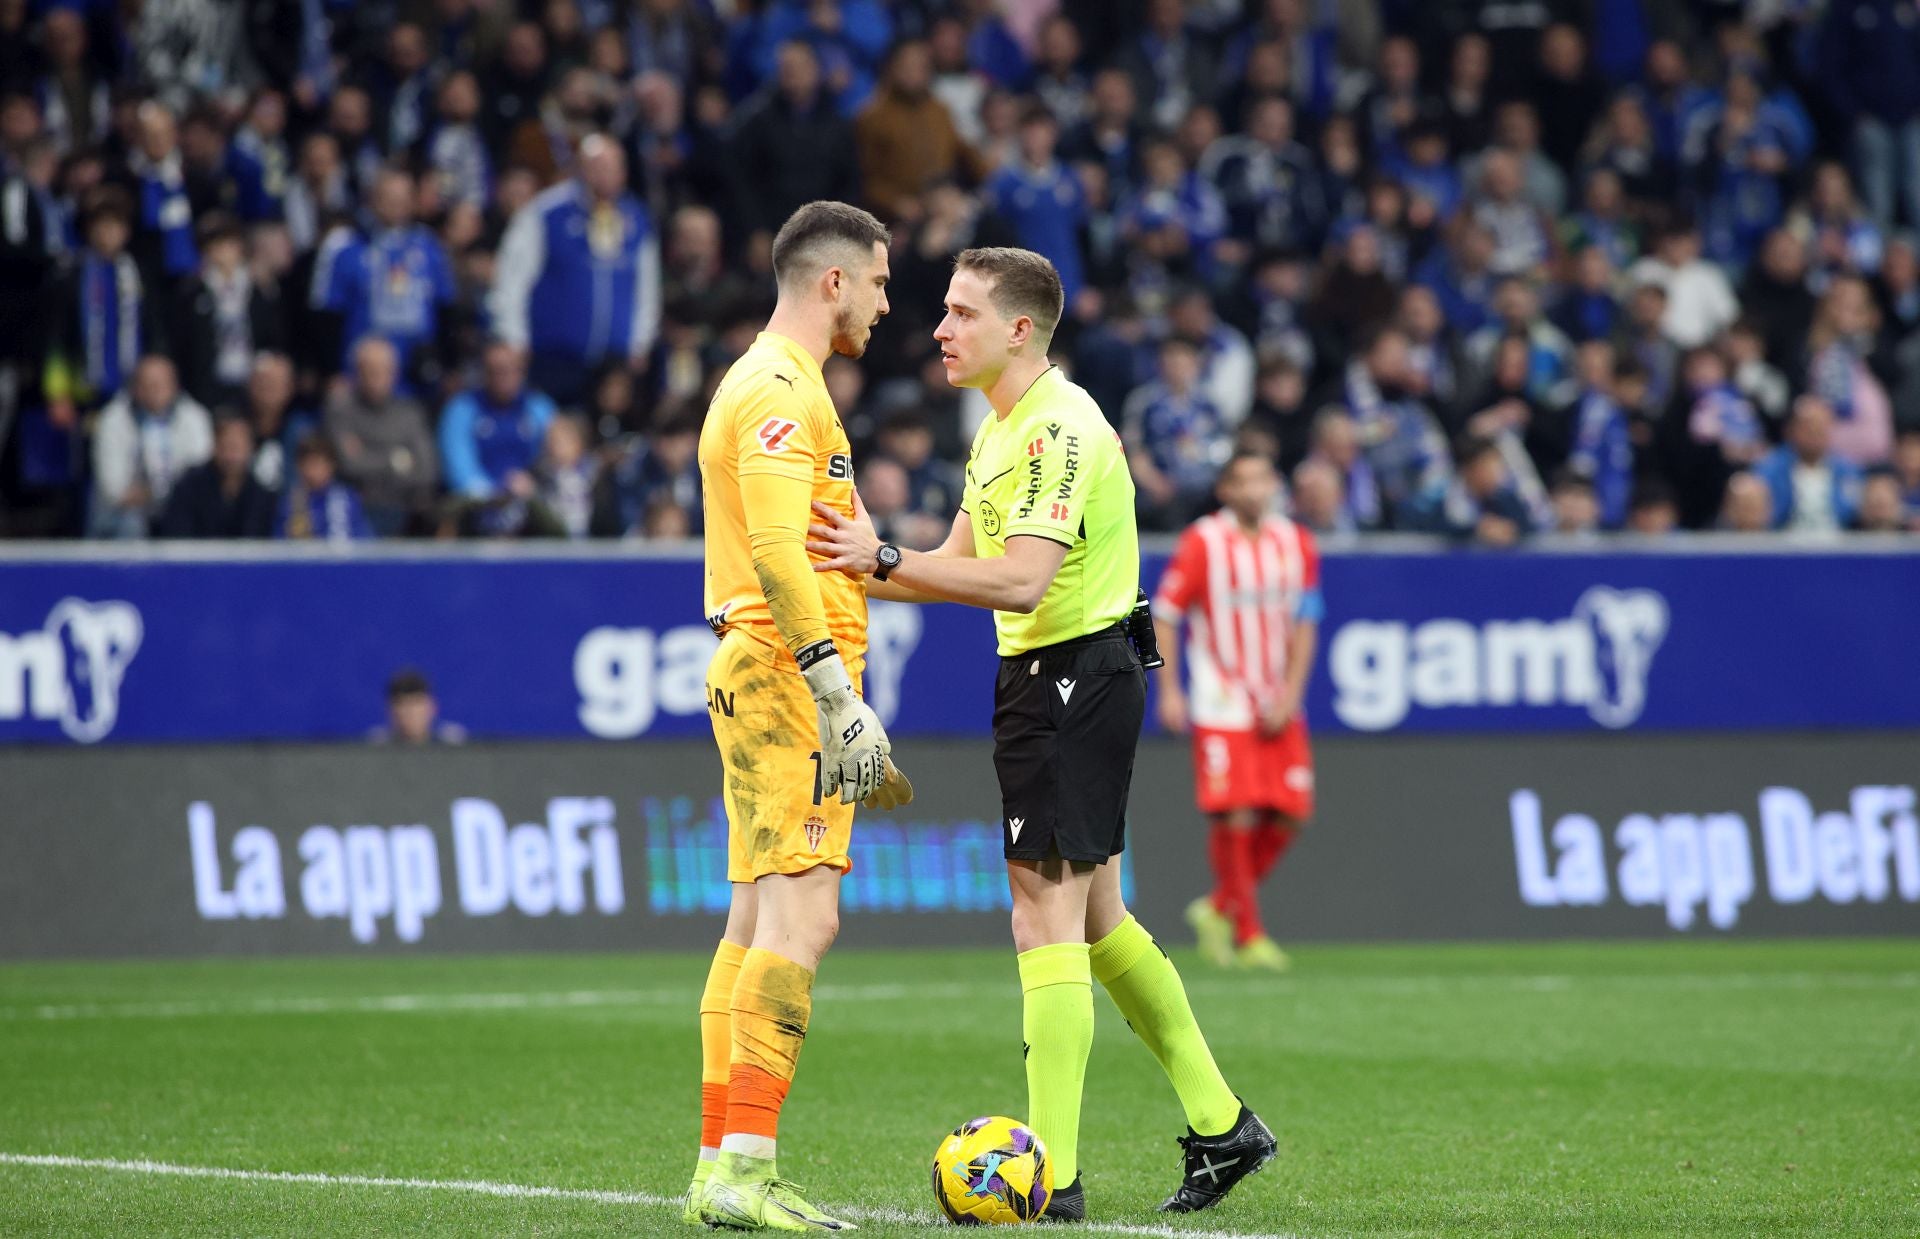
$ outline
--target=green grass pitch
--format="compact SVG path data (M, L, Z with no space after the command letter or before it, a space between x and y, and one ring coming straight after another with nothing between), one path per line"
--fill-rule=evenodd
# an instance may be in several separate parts
M1905 941L1300 949L1293 975L1238 978L1175 952L1223 1069L1281 1136L1282 1157L1213 1213L1169 1222L1152 1209L1176 1181L1180 1113L1169 1086L1103 996L1087 1091L1082 1153L1095 1233L1338 1236L1920 1236L1920 943ZM693 1013L705 958L601 955L551 958L251 961L0 967L0 1236L673 1235L695 1143L698 1049ZM847 952L830 956L782 1136L783 1171L881 1237L931 1232L927 1160L944 1130L978 1113L1023 1111L1018 985L1010 952ZM162 1174L158 1166L280 1173L280 1178ZM448 1181L560 1190L555 1194L434 1186Z

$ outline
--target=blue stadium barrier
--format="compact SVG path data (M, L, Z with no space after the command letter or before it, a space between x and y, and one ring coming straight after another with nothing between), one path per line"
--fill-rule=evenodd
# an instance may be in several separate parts
M0 742L182 742L360 738L382 721L384 681L401 665L418 666L434 683L443 715L480 737L626 739L706 734L704 670L714 639L703 622L698 549L437 546L301 552L279 547L0 548ZM1920 557L1902 543L1836 541L1803 548L1769 540L1753 551L1707 539L1655 547L1462 552L1397 541L1327 553L1323 572L1327 614L1308 718L1323 733L1489 733L1825 729L1920 727ZM993 656L987 615L962 607L875 606L867 692L896 735L984 735L989 727ZM1166 559L1164 546L1148 552L1142 575L1151 587Z

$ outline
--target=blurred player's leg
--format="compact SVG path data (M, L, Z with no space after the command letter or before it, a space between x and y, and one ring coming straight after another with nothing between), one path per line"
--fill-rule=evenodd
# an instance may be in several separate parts
M1011 860L1007 863L1014 896L1013 929L1023 992L1022 1031L1029 1096L1027 1123L1040 1136L1053 1162L1057 1195L1048 1213L1060 1218L1077 1198L1071 1191L1078 1181L1078 1138L1085 1074L1094 1028L1089 950L1084 934L1087 897L1095 866L1054 860L1043 861Z

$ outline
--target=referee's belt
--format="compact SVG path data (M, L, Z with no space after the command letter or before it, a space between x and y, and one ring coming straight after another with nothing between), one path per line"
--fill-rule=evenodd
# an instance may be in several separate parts
M1009 661L1046 655L1058 651L1110 640L1127 638L1124 622L1117 621L1108 626L1090 633L1002 658Z

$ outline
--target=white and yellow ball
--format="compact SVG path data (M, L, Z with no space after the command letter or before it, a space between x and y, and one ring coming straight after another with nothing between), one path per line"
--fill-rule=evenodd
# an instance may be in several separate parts
M1032 1130L1013 1118L980 1117L963 1124L942 1140L933 1158L932 1181L936 1201L947 1218L958 1225L1021 1225L1037 1220L1052 1200L1053 1168L1043 1144Z

